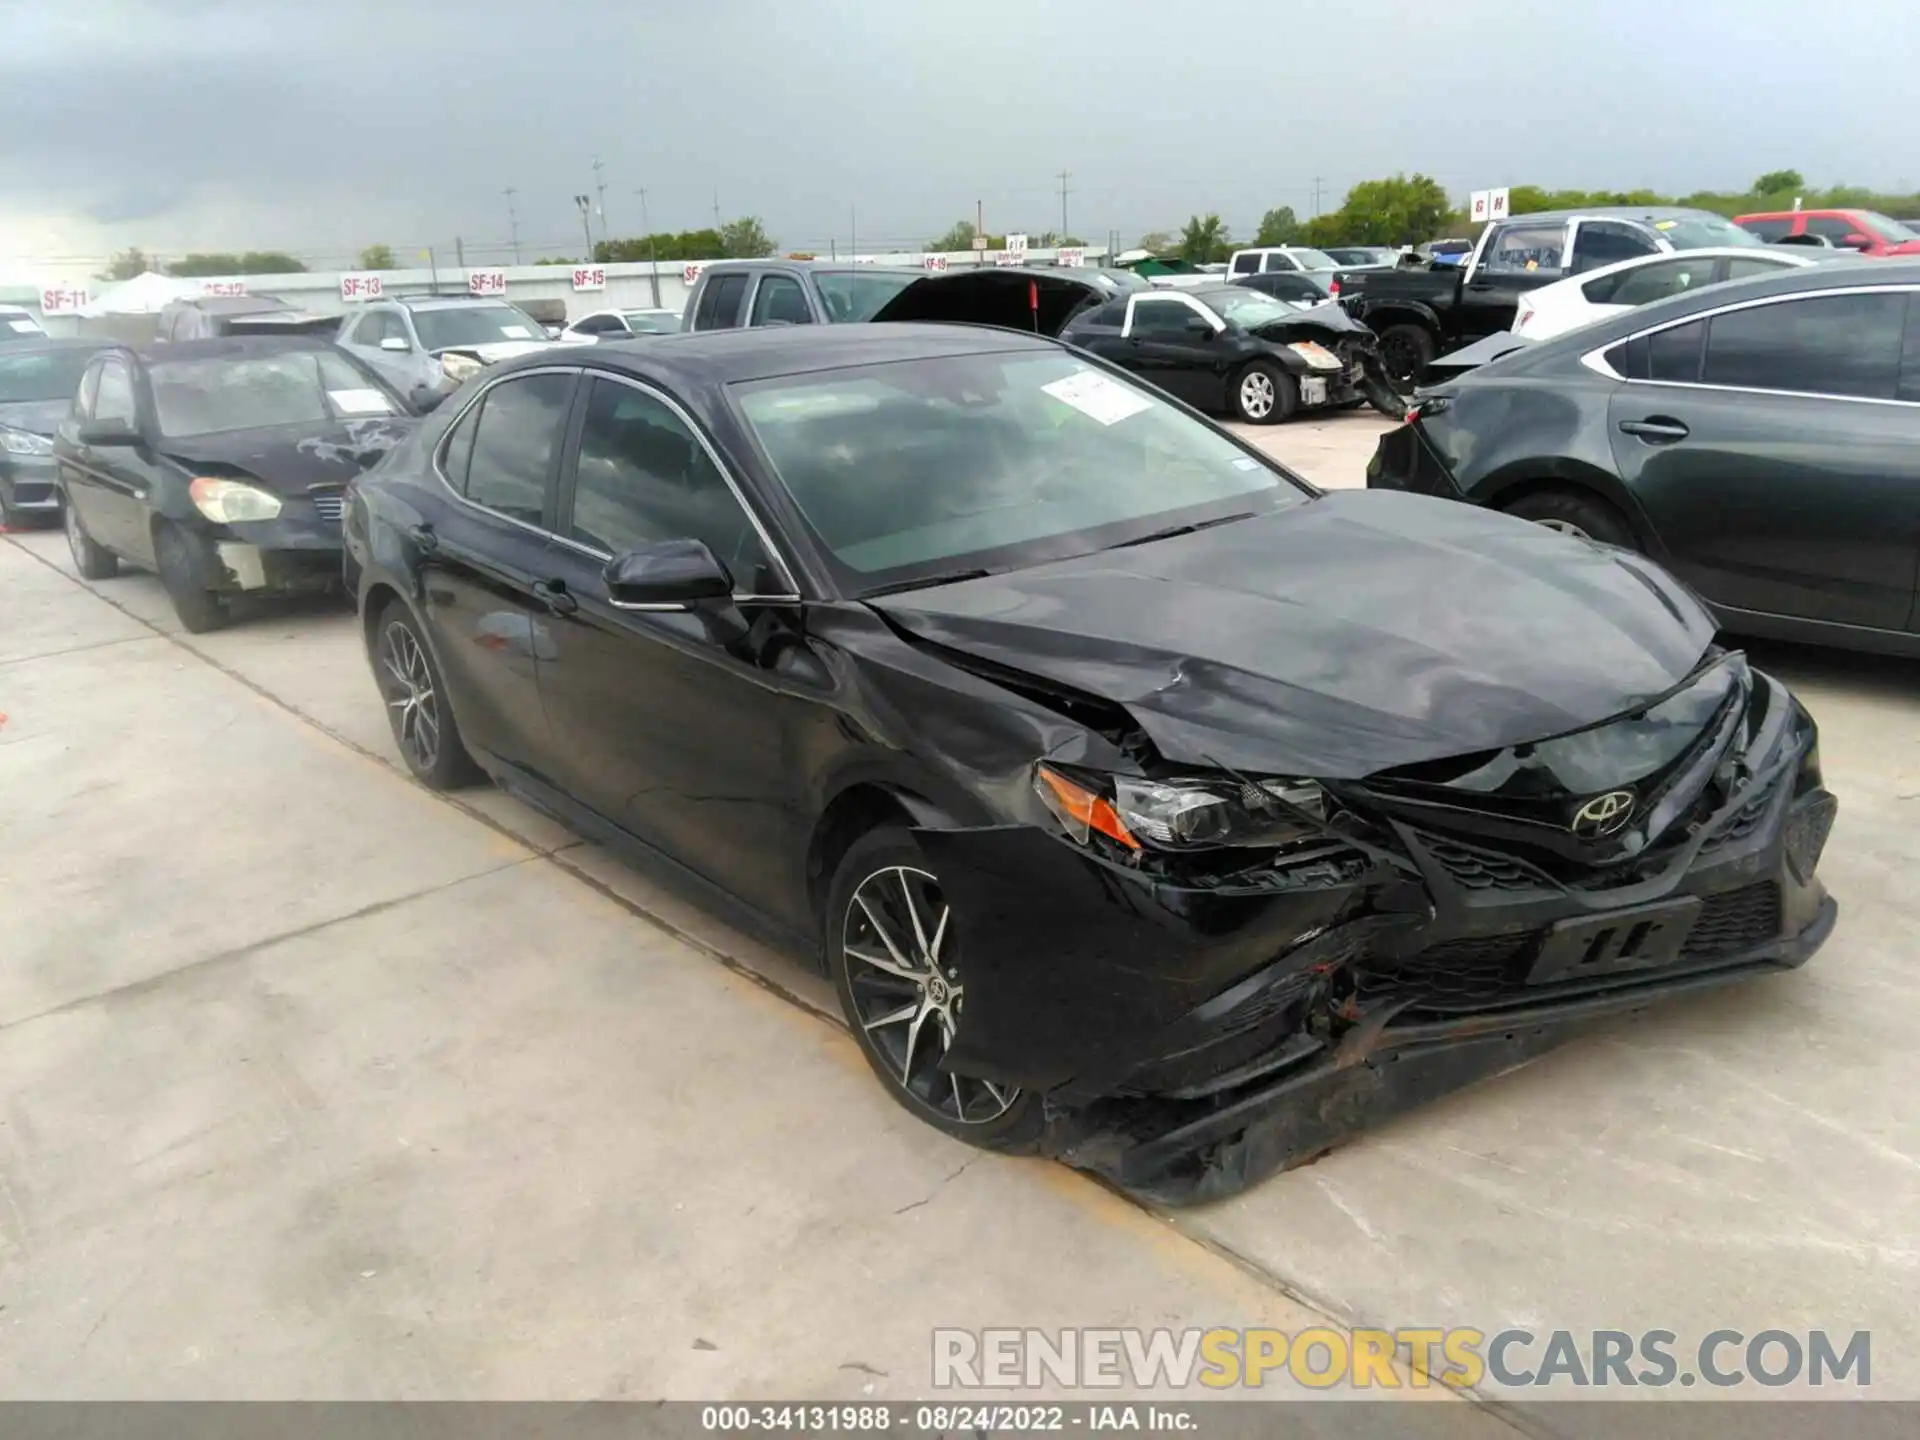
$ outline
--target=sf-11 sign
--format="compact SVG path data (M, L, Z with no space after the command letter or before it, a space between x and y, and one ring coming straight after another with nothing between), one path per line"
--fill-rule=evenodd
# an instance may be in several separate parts
M40 298L40 307L44 315L75 313L87 304L90 298L87 289L68 285L43 288Z

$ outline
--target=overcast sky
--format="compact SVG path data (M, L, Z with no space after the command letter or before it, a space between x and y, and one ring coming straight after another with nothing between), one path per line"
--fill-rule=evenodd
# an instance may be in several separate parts
M740 214L758 214L782 246L920 244L983 203L989 230L1057 228L1064 168L1070 228L1092 240L1176 226L1190 213L1216 210L1243 236L1273 204L1312 214L1316 176L1329 209L1354 181L1403 170L1432 173L1455 194L1498 183L1685 189L1740 187L1768 168L1797 167L1814 182L1920 186L1903 92L1920 63L1920 5L1888 0L1373 0L1365 6L1291 0L840 0L641 0L8 0L0 20L0 268L78 269L129 243L156 250L279 248L340 264L369 242L450 256L457 235L472 259L507 259L509 185L525 257L582 248L574 194L593 189L597 154L611 233L639 232L641 185L655 229L691 228Z

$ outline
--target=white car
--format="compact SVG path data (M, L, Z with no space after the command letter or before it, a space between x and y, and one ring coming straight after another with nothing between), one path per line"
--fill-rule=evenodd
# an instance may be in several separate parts
M1708 248L1644 255L1575 275L1522 294L1510 331L1531 340L1544 339L1620 312L1708 285L1831 260L1834 252L1784 246Z
M634 336L678 333L682 328L682 316L680 312L668 309L641 308L599 311L571 322L556 337L563 342L593 343L600 339L619 339Z

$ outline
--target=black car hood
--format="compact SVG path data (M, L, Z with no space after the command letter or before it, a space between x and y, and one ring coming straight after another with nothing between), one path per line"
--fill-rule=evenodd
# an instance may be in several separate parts
M283 494L297 494L313 486L342 485L370 467L404 439L417 422L412 417L394 416L261 428L166 440L159 446L166 455L186 465L241 472Z
M921 278L907 285L875 313L871 323L908 322L971 323L1057 336L1074 315L1121 292L1062 271L999 267L984 267Z
M1691 595L1649 561L1473 507L1384 491L1335 492L1283 512L1170 539L869 602L907 633L944 648L963 666L967 655L1123 705L1169 761L1348 780L1391 767L1544 739L1595 723L1669 690L1693 670L1713 638L1714 624Z
M0 425L48 436L54 433L60 421L70 410L72 402L69 398L49 401L27 401L0 403Z
M1372 336L1371 329L1348 314L1337 302L1332 300L1252 328L1251 332L1263 339L1283 343L1333 336L1337 337Z

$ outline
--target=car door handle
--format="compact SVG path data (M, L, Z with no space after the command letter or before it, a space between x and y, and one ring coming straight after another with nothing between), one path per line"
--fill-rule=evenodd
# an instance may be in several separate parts
M563 580L556 579L548 581L535 581L531 587L532 594L545 605L551 613L562 616L574 614L579 608L578 601L572 596Z
M1620 421L1618 428L1624 433L1635 436L1651 444L1671 443L1687 438L1691 432L1686 425L1670 417L1655 416L1642 420Z
M436 553L439 547L438 537L432 526L424 523L408 529L404 532L406 538L423 554L430 555Z

